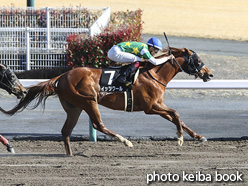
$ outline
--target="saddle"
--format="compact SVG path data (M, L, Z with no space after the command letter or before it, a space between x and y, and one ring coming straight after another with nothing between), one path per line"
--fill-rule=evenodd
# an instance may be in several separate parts
M117 79L126 69L130 65L125 65L127 66L119 67L111 67L106 69L102 69L102 72L100 80L100 88L101 86L100 92L104 92L108 94L118 93L122 92L124 93L125 103L125 111L129 112L133 111L133 93L132 88L137 78L139 73L139 69L138 69L133 73L130 74L126 79L133 83L132 84L128 86L117 81Z

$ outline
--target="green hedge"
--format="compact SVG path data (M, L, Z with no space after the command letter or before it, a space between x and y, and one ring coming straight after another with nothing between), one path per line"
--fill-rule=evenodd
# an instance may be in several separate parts
M111 14L110 23L109 27L101 34L91 39L87 34L77 34L71 35L67 38L68 46L67 52L68 54L68 65L73 68L82 66L91 67L103 68L111 66L116 66L121 65L116 63L109 60L107 56L108 50L114 45L120 42L125 41L140 41L141 39L142 24L143 24L141 17L142 15L142 10L138 10L134 11L116 12Z

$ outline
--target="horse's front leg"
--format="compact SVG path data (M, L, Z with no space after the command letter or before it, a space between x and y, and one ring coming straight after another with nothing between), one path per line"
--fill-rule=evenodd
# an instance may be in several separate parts
M183 130L191 136L192 138L202 141L203 142L208 140L203 136L200 135L196 133L191 129L183 122L181 122L182 124Z
M145 110L145 113L148 114L157 114L168 120L172 122L176 125L177 129L178 143L181 147L184 141L183 138L183 131L182 122L179 115L175 110L171 109L169 109L166 105L162 104L161 104L156 103L152 105L151 109Z
M206 141L206 138L196 133L188 127L185 123L181 121L180 116L177 111L174 110L167 107L164 103L160 104L156 103L149 110L145 111L145 113L150 114L157 114L170 121L174 123L177 127L177 134L179 138L178 141L179 145L182 145L183 141L183 134L181 130L182 129L192 137L192 138L197 139L202 141Z

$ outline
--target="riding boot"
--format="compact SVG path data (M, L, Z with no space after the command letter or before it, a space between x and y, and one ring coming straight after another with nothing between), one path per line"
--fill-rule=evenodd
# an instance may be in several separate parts
M4 137L1 135L0 136L0 141L3 145L7 146L8 144L8 140Z
M127 80L127 78L131 73L136 71L137 68L133 62L124 72L124 73L119 76L117 80L121 83L126 84L124 85L129 86L132 82Z

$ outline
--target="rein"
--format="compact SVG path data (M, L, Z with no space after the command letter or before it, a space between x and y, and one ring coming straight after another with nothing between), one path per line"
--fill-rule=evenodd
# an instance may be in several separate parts
M176 60L174 57L173 61L174 60L182 72L184 72L184 71L181 66Z
M150 72L147 67L147 63L146 66L146 70L149 76L154 80L165 87L166 87L166 85L159 81L155 78L154 78Z
M155 78L154 78L147 67L147 62L145 67L148 74L151 78L157 82L165 87L168 87L166 85L159 81ZM182 72L184 72L184 71L181 66L176 60L175 57L173 60L174 60ZM171 49L169 47L169 53L171 53ZM163 66L166 62L162 64ZM173 61L172 62L171 60L172 64L173 64Z

